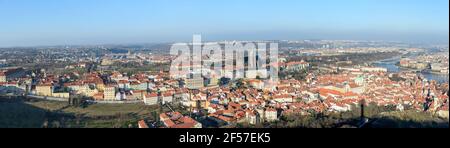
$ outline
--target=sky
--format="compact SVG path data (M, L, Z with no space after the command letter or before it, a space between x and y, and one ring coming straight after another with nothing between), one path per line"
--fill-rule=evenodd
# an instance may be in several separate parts
M204 40L295 40L310 39L375 40L421 42L443 42L448 43L449 29L449 0L444 0L0 0L0 47L23 46L56 45L110 44L145 43L191 41L193 34L202 34Z

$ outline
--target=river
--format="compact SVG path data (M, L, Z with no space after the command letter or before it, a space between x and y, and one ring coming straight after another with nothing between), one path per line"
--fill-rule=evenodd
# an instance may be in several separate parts
M395 73L403 71L410 71L410 70L399 67L396 64L400 61L400 57L394 57L394 58L382 60L374 63L373 62L374 66L386 68L389 71L387 72ZM426 79L430 80L434 80L438 82L439 83L448 83L449 81L449 74L441 74L426 72L421 72L421 73Z

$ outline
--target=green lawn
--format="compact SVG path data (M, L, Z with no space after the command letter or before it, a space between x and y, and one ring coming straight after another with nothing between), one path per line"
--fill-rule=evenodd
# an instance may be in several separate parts
M52 127L81 128L119 128L136 127L137 121L144 119L152 121L153 119L151 112L160 110L158 106L147 106L143 104L94 104L84 108L68 106L66 102L60 102L40 100L33 100L31 101L0 101L0 127L25 127L29 128Z
M157 107L153 106L146 106L142 104L97 104L89 105L89 106L85 108L71 107L63 108L67 106L67 103L63 102L47 101L40 101L38 102L25 102L28 104L35 107L46 109L48 109L52 111L58 111L60 110L67 113L84 114L90 116L112 116L118 114L135 113L139 115L146 115L150 114L150 111L153 110L158 109Z

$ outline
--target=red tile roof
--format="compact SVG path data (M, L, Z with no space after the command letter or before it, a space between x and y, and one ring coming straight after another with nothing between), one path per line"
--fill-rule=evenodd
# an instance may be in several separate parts
M146 124L144 120L141 120L138 122L139 128L149 128L147 124Z
M330 94L335 95L341 95L343 94L338 91L329 89L321 88L320 90L319 88L319 93L322 95L326 95Z
M272 97L275 99L288 98L292 98L292 96L288 94L284 94L280 95L276 95Z

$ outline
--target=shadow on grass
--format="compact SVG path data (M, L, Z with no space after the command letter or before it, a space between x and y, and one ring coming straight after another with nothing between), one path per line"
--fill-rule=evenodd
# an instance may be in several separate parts
M10 99L4 98L0 98L0 128L31 128L54 127L64 127L64 123L69 120L75 119L75 115L59 112L53 112L27 104L24 98L14 98Z
M29 104L32 102L41 101L43 100L19 98L15 98L11 99L7 98L0 98L0 128L127 128L131 127L140 119L138 113L119 113L112 115L96 116L88 115L85 113L73 113L65 112L64 109L71 108L70 106L64 106L56 110L51 111L46 109L37 107Z

